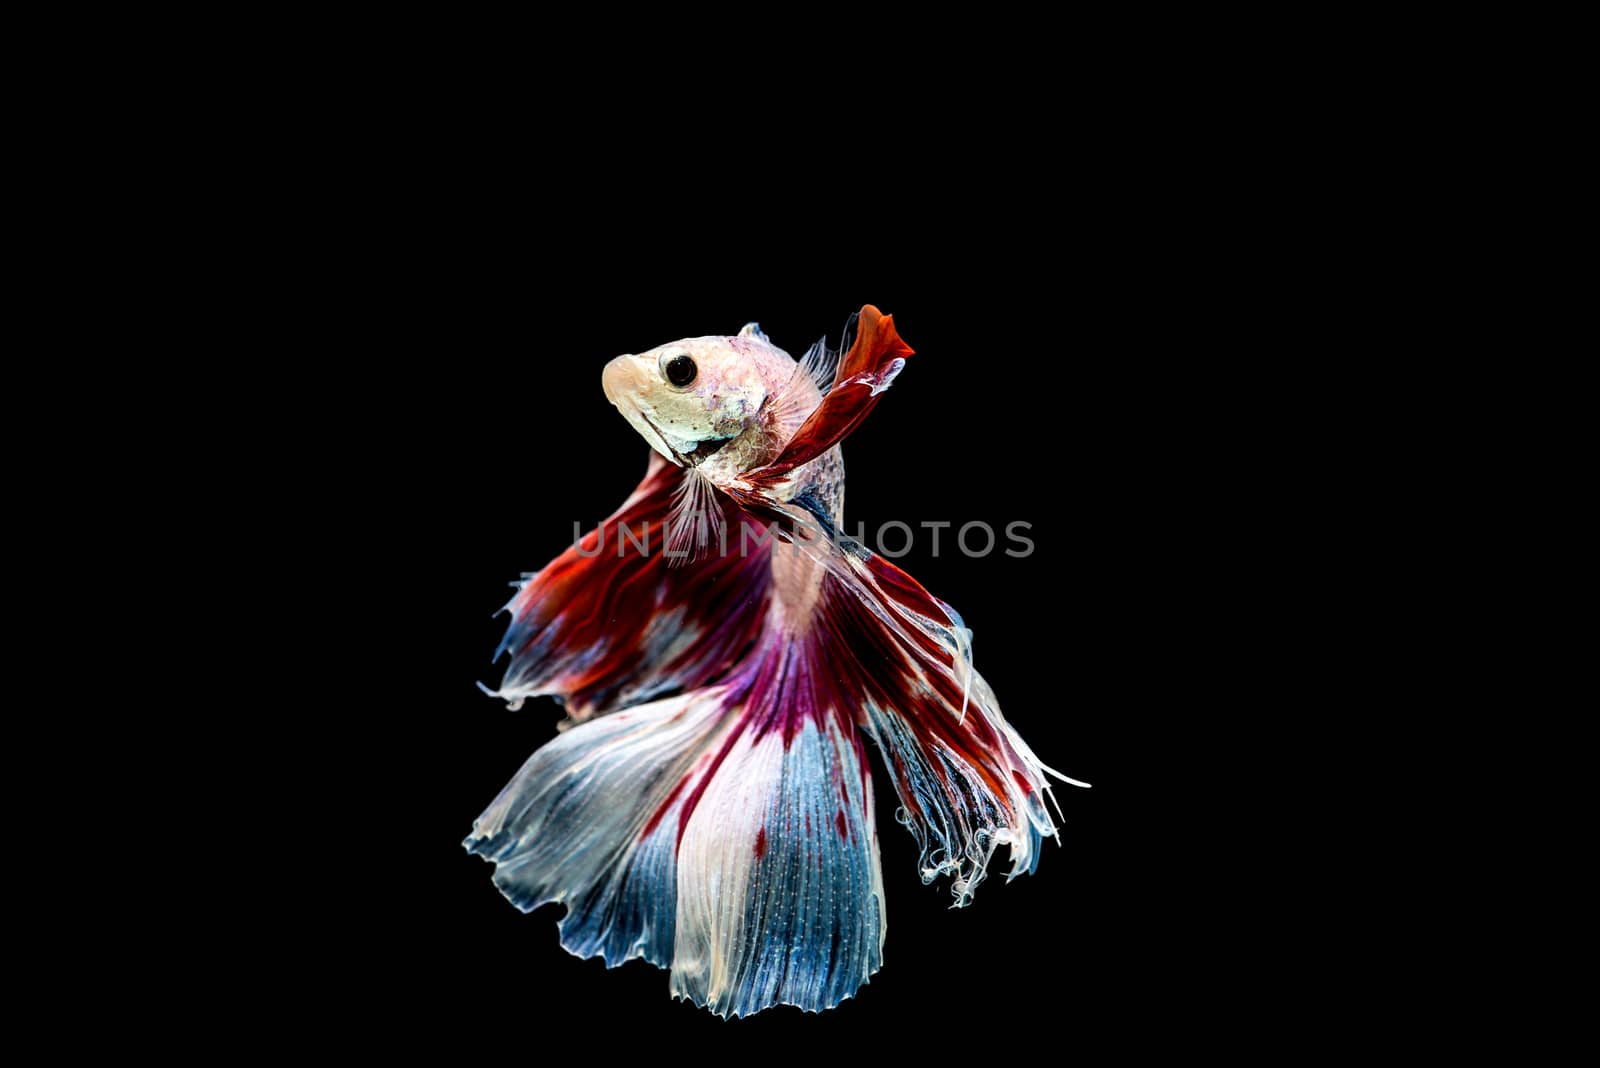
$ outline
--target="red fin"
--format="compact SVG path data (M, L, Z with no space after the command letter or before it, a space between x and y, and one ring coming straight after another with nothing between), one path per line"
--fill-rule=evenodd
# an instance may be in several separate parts
M855 341L839 365L830 391L773 461L746 474L746 480L759 487L773 484L796 468L816 458L851 433L876 406L880 394L886 390L913 351L898 335L891 316L883 315L874 305L864 305L859 314Z
M747 553L736 543L691 567L674 567L664 552L667 523L682 472L654 455L647 475L619 510L531 578L507 607L514 617L500 648L513 656L497 695L513 702L539 694L563 698L575 721L672 692L700 688L726 671L757 633L765 614L770 578L769 547L752 542ZM719 498L716 505L725 509L725 527L738 537L741 518L733 503Z
M1045 767L1002 715L992 690L970 665L970 636L959 616L898 567L875 556L821 550L828 567L816 625L817 659L829 665L828 686L837 688L831 700L851 706L882 752L907 824L921 845L923 881L948 873L958 905L968 902L997 846L1010 845L1011 875L1034 870L1042 838L1057 832L1044 801L1049 792Z

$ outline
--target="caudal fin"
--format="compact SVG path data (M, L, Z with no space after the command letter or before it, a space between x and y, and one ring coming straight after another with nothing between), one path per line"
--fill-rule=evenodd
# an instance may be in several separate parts
M738 723L705 776L697 783L679 847L678 926L672 976L672 992L721 1015L747 1015L778 1003L820 1012L853 995L880 968L886 917L871 784L862 739L850 717L817 686L817 664L806 656L804 646L772 635L729 692L738 703Z
M670 966L674 945L678 826L674 817L686 799L684 786L726 731L720 691L711 689L650 703L577 725L535 752L475 823L464 848L495 863L494 883L523 912L554 901L567 907L560 925L562 946L580 957L602 956L610 967L638 956L661 967Z
M536 753L473 827L466 848L496 863L495 882L512 902L526 911L546 902L563 902L562 945L579 956L603 956L609 967L636 956L671 970L671 992L724 1016L747 1015L781 1003L819 1012L854 994L880 966L884 926L882 878L862 737L839 708L816 704L808 675L815 666L792 656L782 641L771 640L726 683L577 724Z

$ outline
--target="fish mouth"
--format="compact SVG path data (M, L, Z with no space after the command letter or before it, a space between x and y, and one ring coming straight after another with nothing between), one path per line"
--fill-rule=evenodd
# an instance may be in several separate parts
M640 411L638 416L649 428L678 465L685 467L695 467L709 457L722 449L738 435L731 435L726 437L701 439L692 449L685 452L674 448L667 437L648 415Z
M681 453L673 447L657 425L646 415L642 412L634 412L638 420L636 426L656 450L680 466L685 466L685 461Z
M694 449L686 455L693 458L697 464L719 451L735 439L739 435L731 435L726 437L704 439L698 443Z

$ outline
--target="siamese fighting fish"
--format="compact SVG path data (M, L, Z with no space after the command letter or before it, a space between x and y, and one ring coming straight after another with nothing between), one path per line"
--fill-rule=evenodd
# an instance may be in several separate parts
M518 909L561 903L560 942L570 953L614 966L637 957L670 971L670 993L727 1018L785 1004L821 1012L856 994L881 965L887 917L868 750L876 750L897 799L896 818L916 837L923 883L948 876L956 905L969 903L997 849L1009 850L1009 877L1036 870L1043 838L1057 835L1047 774L1081 786L1044 765L1001 714L992 690L971 666L971 635L959 615L899 568L843 534L844 471L839 443L868 416L912 355L889 317L866 305L841 358L819 342L798 363L750 323L736 335L689 338L609 361L602 373L603 393L653 450L643 479L615 513L523 583L505 609L512 618L498 654L511 657L497 695L516 709L530 696L553 695L567 712L556 737L531 756L475 823L464 847L494 863L493 883Z

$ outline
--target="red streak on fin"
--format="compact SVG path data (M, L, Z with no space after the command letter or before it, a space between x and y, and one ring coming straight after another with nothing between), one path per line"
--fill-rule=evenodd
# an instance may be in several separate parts
M685 802L681 810L678 830L674 849L680 848L689 821L701 798L723 762L739 739L745 727L745 723L739 723L731 730L725 742Z
M689 776L685 775L676 785L652 816L639 835L639 840L642 841L649 836L665 816L678 796L688 784Z
M848 839L848 831L844 813L841 809L836 814L836 826L841 839Z
M875 555L866 562L868 568L886 595L899 605L925 617L948 626L955 624L939 602L909 574L889 561Z
M754 846L754 855L757 860L761 859L765 854L767 850L767 841L765 827L763 826L758 831Z

